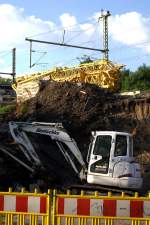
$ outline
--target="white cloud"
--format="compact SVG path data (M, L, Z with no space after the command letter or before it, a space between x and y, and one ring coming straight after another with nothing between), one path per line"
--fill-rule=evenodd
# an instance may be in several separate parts
M85 33L85 34L90 36L94 33L95 29L94 25L90 23L83 23L85 24L81 24L80 27Z
M5 63L4 59L0 58L0 64L4 64Z
M109 35L110 39L126 46L133 46L138 48L142 48L145 52L150 52L150 45L149 41L150 33L150 18L145 17L141 14L137 12L129 12L122 14L113 16L113 15L110 16L108 22L109 31ZM101 14L100 12L94 14L93 18L97 21Z
M0 52L7 49L9 50L12 48L16 47L16 52L17 56L16 63L17 73L18 73L29 70L32 71L36 68L29 69L28 60L29 56L28 54L29 52L27 47L25 47L26 42L25 41L25 37L32 37L36 39L55 41L62 41L62 33L56 24L51 21L45 21L33 15L29 16L25 16L25 10L22 8L18 8L12 5L8 4L0 4L0 44L1 42L0 48ZM67 31L65 35L65 41L80 45L81 41L84 43L94 30L93 24L88 23L82 24L78 24L76 17L67 13L65 13L60 16L60 21L62 26ZM44 45L36 46L39 44L33 44L33 50L41 51L47 51L51 48L50 54L44 62L49 62L53 65L54 55L58 53L58 59L60 55L64 56L64 49L59 47L58 51L54 49L50 46L42 46ZM8 63L3 63L0 60L1 71L8 72L8 65L12 64L10 54L8 59L7 55L4 61ZM32 63L36 62L41 57L36 53L32 53ZM75 49L72 49L69 59L74 57L72 52L75 52ZM47 36L41 36L36 34L43 34L41 33L48 32ZM78 30L78 35L73 31ZM55 32L49 32L51 30L55 30ZM52 49L55 51L52 54ZM66 61L68 59L65 55Z
M69 13L65 13L60 16L60 20L62 24L63 28L67 29L68 30L73 28L73 25L74 27L77 23L77 21L75 17L70 15Z
M0 7L0 28L1 26L0 33L0 39L1 47L0 45L1 50L4 49L13 47L16 45L21 44L26 41L25 40L26 35L27 36L31 36L35 34L47 31L51 29L55 28L55 24L53 22L49 21L44 21L34 16L26 17L24 15L24 10L21 8L17 8L12 5L6 4L1 4Z
M143 48L148 51L150 50L150 46L144 42L149 42L150 32L150 22L149 18L147 18L143 17L140 13L134 12L129 12L131 13L127 13L120 15L112 16L110 19L109 27L110 35L111 36L113 40L117 41L125 45L131 46L133 45L137 45L137 47Z
M46 21L33 15L29 16L25 16L25 10L22 8L18 8L12 5L8 4L0 4L0 43L1 43L0 47L0 51L7 50L8 48L8 50L15 47L17 48L17 53L22 48L23 50L25 43L26 45L25 38L27 37L31 37L31 38L54 41L61 41L62 39L62 30L52 21ZM67 31L65 35L65 40L69 40L73 38L73 42L79 43L78 42L78 41L82 41L82 42L86 41L86 37L92 34L92 33L94 29L93 25L89 23L84 23L86 24L79 25L75 16L68 14L70 13L65 13L60 16L60 21L63 28ZM77 33L70 33L70 31L74 31L76 30L81 31L82 35L80 35L80 39L79 40L77 36L75 41L74 36ZM46 33L46 32L49 34L43 36L42 33ZM53 32L48 32L48 31L52 31Z

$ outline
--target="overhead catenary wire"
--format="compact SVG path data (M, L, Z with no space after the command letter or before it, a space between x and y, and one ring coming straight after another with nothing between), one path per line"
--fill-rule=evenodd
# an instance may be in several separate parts
M67 42L65 38L65 34L64 32L63 38L63 42L64 44L67 43L72 40L76 37L78 36L79 38L79 35L83 34L82 33L91 29L91 27L87 29L84 29L81 33L81 29L80 32L77 32L79 33L74 36L68 41ZM33 51L32 49L32 52L39 52L35 50ZM33 65L37 64L38 63L34 63ZM55 49L56 51L57 46ZM69 32L68 30L67 32ZM65 47L65 46L64 45L64 47ZM89 47L89 49L90 49L90 48ZM53 50L54 50L54 49L53 48ZM39 60L38 61L39 63Z
M150 56L150 53L146 54L140 54L142 55L138 54L137 56L137 54L133 56L129 57L122 58L119 60L123 60L121 61L126 60L135 60L136 59L137 61L137 57L140 61L142 59L138 57L140 56L145 57L146 56Z
M59 46L50 46L52 47L49 51L47 48L47 54L51 54L53 50L54 51L58 49L60 49ZM79 43L82 44L92 43L93 44L93 48L94 46L95 40L92 40L90 37L89 41L84 41ZM64 43L66 43L66 44L73 40L75 38L81 36L79 35L80 34L76 35L70 39L68 40L64 39ZM34 52L40 52L38 50L34 50ZM65 46L64 47L65 49Z
M120 50L124 48L134 48L135 47L136 48L138 46L144 47L140 45L149 44L150 44L150 40L147 40L147 41L135 43L136 44L124 45L123 45L119 47L110 48L110 51L115 50Z
M28 37L28 38L32 38L37 36L46 34L56 31L61 31L65 29L66 30L68 30L68 28L71 28L76 27L80 25L88 22L91 21L95 22L95 19L92 19L88 20L81 22L75 24L70 26L64 27L60 26L54 29L49 30L49 31L38 33L34 35ZM77 32L75 31L71 31L69 30L71 32Z
M105 33L105 36L103 32L103 36L105 39L104 38L103 43L104 49L99 49L83 46L76 45L70 44L66 44L64 40L65 40L65 31L64 29L63 36L63 40L62 42L64 43L46 41L42 41L42 40L26 38L25 40L29 41L30 43L30 67L32 67L31 63L32 53L32 44L33 42L45 44L49 44L59 46L75 48L90 50L99 51L103 53L103 57L105 58L107 54L107 59L108 57L108 47L105 47L109 45L108 44L106 45L106 42L109 42L105 40L107 39L105 38L108 37L108 30L107 32L105 31L106 35ZM107 17L111 15L110 14L104 15L102 13L101 17L103 20L103 29L105 28L106 30L107 22ZM84 31L85 33L85 29L84 28L82 32ZM88 30L92 28L91 27L89 28L88 29ZM105 24L104 22L105 20ZM33 65L35 65L34 63ZM104 44L105 42L105 45Z
M10 50L3 50L5 51L1 51L0 54L5 54L6 52L6 54L12 51Z

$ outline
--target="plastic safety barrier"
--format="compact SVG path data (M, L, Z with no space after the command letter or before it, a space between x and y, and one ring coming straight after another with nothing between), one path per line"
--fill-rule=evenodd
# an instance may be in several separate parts
M58 225L100 225L117 225L115 224L122 225L130 224L133 225L139 225L141 224L150 225L150 195L144 198L142 197L138 197L137 192L134 197L128 197L123 193L119 196L113 196L109 192L107 196L99 196L97 191L94 195L84 195L84 192L81 192L81 195L71 195L69 191L66 195L58 194L55 190L54 195L53 206L54 204L53 220L52 218L53 225L57 224Z
M36 190L32 193L25 192L23 188L21 192L13 192L10 188L8 192L0 192L0 225L150 225L150 193L148 197L138 197L137 193L132 197L126 196L123 192L120 196L113 195L109 192L107 196L101 196L98 192L94 192L94 194L85 194L82 190L80 195L74 195L69 191L65 194L59 194L55 189L53 192L49 190L47 194L39 194Z
M49 194L39 194L35 189L35 193L27 193L23 188L21 192L12 192L10 188L8 192L0 192L0 224L9 225L14 225L12 224L19 225L26 225L24 224L31 225L39 225L37 224L45 225L49 225L50 223L50 214L49 210L51 207L50 202L50 192L47 193Z

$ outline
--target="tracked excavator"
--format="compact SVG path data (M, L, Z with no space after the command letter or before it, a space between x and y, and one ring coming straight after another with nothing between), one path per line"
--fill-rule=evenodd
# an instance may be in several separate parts
M13 122L12 120L9 124L11 134L15 142L19 146L18 153L14 156L9 150L5 150L5 154L30 171L31 174L41 174L41 177L48 179L52 177L60 181L62 186L66 179L68 186L79 180L80 185L89 186L104 187L109 189L113 188L120 189L136 190L142 188L142 181L140 165L135 162L133 155L133 146L132 135L124 132L108 131L96 131L92 132L92 138L90 143L86 160L85 161L82 155L82 149L79 149L74 139L70 137L69 133L65 129L61 123L52 123L34 122L30 123L24 122ZM20 153L23 157L19 158Z

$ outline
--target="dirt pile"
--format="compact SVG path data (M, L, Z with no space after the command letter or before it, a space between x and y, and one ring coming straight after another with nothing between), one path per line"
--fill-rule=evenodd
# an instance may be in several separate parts
M19 116L22 120L23 116L25 120L32 120L50 122L61 122L75 139L82 148L84 153L89 141L91 131L98 130L112 130L130 132L136 132L135 139L135 148L136 152L150 151L150 140L149 136L150 132L150 93L143 93L137 96L122 96L118 94L114 94L105 89L101 89L95 85L78 83L80 84L65 82L67 83L53 83L48 83L42 87L36 97L28 101L21 106L21 113Z

